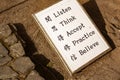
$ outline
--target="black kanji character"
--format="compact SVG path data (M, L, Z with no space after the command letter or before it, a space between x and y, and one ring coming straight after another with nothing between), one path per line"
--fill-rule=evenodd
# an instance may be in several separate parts
M54 32L58 30L54 25L53 28L52 26L53 32Z
M59 41L64 40L63 36L61 35L59 35L58 38Z
M52 21L53 20L49 17L51 16L46 16L48 17L45 17L46 22Z
M77 59L77 58L74 53L73 55L72 53L71 60L74 61Z
M64 47L64 48L66 51L71 49L70 48L70 47L67 43Z

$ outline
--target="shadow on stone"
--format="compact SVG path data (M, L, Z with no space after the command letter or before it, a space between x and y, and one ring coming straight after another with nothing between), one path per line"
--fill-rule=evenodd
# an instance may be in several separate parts
M84 7L86 11L94 22L98 28L102 33L103 35L106 39L110 45L114 50L115 46L115 45L112 40L107 34L107 32L105 28L105 22L101 13L98 7L96 2L94 1L96 0L90 0L90 1L84 4L83 7Z
M105 26L106 25L102 15L99 9L95 0L88 0L90 1L84 4L83 5L83 6L90 17L100 31L107 41L113 50L114 48L115 50L115 45L112 40L107 34L107 32ZM79 73L87 67L90 65L87 65L87 66L82 69L82 70L77 73ZM92 64L92 63L91 62L91 64Z
M64 80L63 76L58 72L54 69L49 67L43 67L46 66L50 61L47 59L46 59L44 55L40 55L38 54L33 56L34 58L35 60L36 58L35 63L37 63L36 68L36 69L40 74L41 75L45 78L47 79L45 80ZM43 62L44 62L44 63L43 64ZM41 72L42 72L42 73L41 74Z
M47 67L47 64L51 61L49 60L43 55L38 53L38 52L33 42L29 36L28 35L24 27L21 23L17 23L12 25L10 24L9 23L10 28L14 31L17 32L18 36L17 35L18 38L23 40L23 43L22 41L26 54L26 56L30 57L30 58L34 63L36 67L37 68L35 68L38 73L46 79L44 80L64 80L64 77L58 72L54 69L49 67ZM14 25L15 28L13 28ZM25 40L25 44L24 42Z

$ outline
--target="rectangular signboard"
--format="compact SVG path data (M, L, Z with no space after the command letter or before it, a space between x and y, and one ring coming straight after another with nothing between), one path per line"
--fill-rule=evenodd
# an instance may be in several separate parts
M43 31L45 35L51 44L57 52L63 62L70 73L74 73L81 69L105 53L110 50L110 47L101 34L95 25L88 16L81 5L76 1L78 0L63 0L53 5L46 9L36 13L33 15L40 27Z

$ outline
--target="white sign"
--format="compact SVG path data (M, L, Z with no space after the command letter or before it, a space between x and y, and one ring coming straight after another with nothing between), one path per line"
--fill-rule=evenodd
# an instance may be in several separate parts
M73 73L84 67L85 65L94 60L100 55L106 51L110 49L109 45L108 45L99 32L95 25L94 25L86 14L81 5L75 0L63 0L46 9L35 14L34 16L40 26L44 32L47 36L48 40L50 40L52 43L55 49L59 52L59 56L61 56L63 62L66 66L68 70L72 73Z

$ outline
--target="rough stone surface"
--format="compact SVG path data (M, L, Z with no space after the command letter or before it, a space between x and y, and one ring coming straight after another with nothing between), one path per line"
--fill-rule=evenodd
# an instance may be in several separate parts
M35 71L31 71L30 73L25 80L46 80L44 79Z
M16 43L17 43L17 39L15 35L16 34L12 34L4 40L4 44L8 46L10 46Z
M120 12L120 7L119 9L120 5L119 6L120 2L119 0L109 0L101 1L103 0L99 0L97 1L96 1L99 6L100 9L106 23L106 29L108 34L115 44L116 47L120 47L120 14L119 16Z
M25 29L21 30L20 29L21 33L26 32L30 38L29 38L34 44L39 52L52 62L52 65L48 67L52 72L58 79L59 80L120 80L120 58L119 54L120 40L120 0L78 0L84 6L88 13L92 18L103 33L109 37L104 37L109 39L106 40L110 41L111 38L110 46L111 44L112 48L114 44L114 50L113 50L106 55L105 55L101 58L97 60L93 63L88 66L84 69L77 73L72 76L72 77L68 75L68 74L63 67L63 66L59 60L57 55L56 54L49 45L47 41L39 28L38 24L37 26L32 16L31 15L38 11L42 10L46 8L59 1L61 0L29 0L19 5L13 7L8 10L4 11L5 12L0 13L0 24L16 23L20 23L24 26L21 27ZM14 5L14 1L8 0L10 1L8 6L12 4L13 5ZM45 60L47 61L45 58L44 62L41 61L42 64L46 63ZM1 9L6 9L6 7L5 7ZM40 59L38 55L37 58L38 59ZM1 4L0 6L5 6ZM1 31L1 26L0 28L0 33ZM43 69L43 71L41 72L45 73ZM44 74L44 76L46 76L48 75ZM35 57L34 57L33 55L34 59L36 59ZM39 67L38 71L40 69ZM0 34L1 36L1 32ZM1 37L0 39L1 41Z
M8 63L11 59L12 58L8 56L8 51L0 42L0 66L5 64Z
M4 80L20 80L16 78L9 78L7 79L1 79Z
M8 31L11 31L11 33L5 37L1 37L0 42L1 40L0 45L0 80L25 80L26 76L28 76L28 78L26 79L30 80L28 79L32 78L32 80L36 80L36 77L39 80L43 80L45 79L40 76L39 75L37 72L31 70L34 70L35 66L33 62L31 61L29 57L24 57L22 56L26 56L22 45L20 41L23 39L18 35L16 26L13 24L9 24L9 25L10 26L6 25L11 28L8 28ZM13 59L10 57L11 55L13 58ZM8 33L3 34L5 35ZM8 67L10 66L13 68ZM3 32L2 30L1 32ZM4 47L3 45L4 43Z
M3 79L1 80L8 78L17 77L18 74L9 67L7 66L1 66L0 69L0 79Z
M29 57L19 57L21 58L17 58L11 65L13 69L21 74L27 74L32 70L33 70L35 66L32 62Z
M20 57L26 54L25 53L25 52L23 47L21 43L19 42L11 46L10 47L10 55L14 58Z
M1 12L10 8L14 6L18 6L16 5L22 2L26 0L1 0L0 7L0 12ZM12 3L11 4L11 2L12 2Z
M7 25L4 25L0 26L0 39L3 39L9 36L12 32L9 26Z

